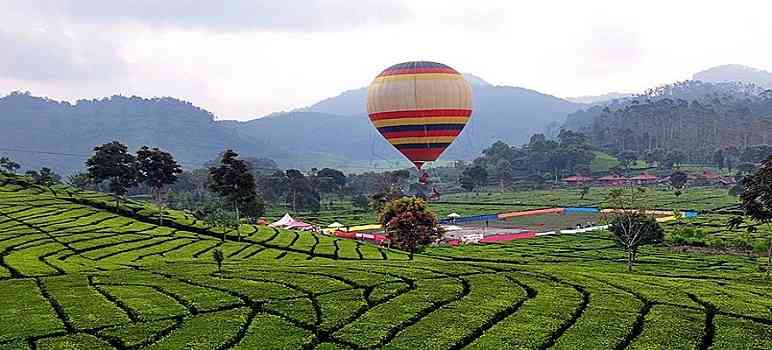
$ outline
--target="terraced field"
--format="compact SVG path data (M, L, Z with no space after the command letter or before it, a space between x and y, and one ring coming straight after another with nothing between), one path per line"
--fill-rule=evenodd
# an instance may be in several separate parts
M0 349L491 349L508 348L527 349L769 349L772 345L772 285L763 278L755 258L674 253L666 247L647 248L635 273L626 273L621 253L604 234L554 237L493 246L436 247L410 261L404 253L355 242L297 232L242 226L240 243L234 233L213 232L182 212L171 211L163 226L158 226L152 208L133 202L119 210L112 209L111 198L98 194L77 192L65 187L41 188L0 178ZM219 273L210 256L216 247L227 255L223 273Z

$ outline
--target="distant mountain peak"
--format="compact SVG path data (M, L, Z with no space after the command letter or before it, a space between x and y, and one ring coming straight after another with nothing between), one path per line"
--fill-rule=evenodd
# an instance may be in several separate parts
M747 66L736 64L727 64L713 67L694 74L693 79L708 82L728 82L732 81L750 83L758 85L765 88L772 88L772 73L764 70Z
M464 73L463 75L467 81L468 82L472 85L477 86L493 86L492 84L486 81L480 77L474 74L470 73Z

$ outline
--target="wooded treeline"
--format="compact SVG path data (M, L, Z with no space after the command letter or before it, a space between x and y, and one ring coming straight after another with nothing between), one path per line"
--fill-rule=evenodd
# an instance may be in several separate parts
M715 150L732 147L742 150L755 145L772 143L772 90L765 90L754 85L742 83L707 83L699 81L686 81L650 90L643 94L597 106L572 114L567 118L566 127L586 134L592 144L600 150L613 154L628 150L643 154L647 151L658 149L683 151L687 162L710 163Z

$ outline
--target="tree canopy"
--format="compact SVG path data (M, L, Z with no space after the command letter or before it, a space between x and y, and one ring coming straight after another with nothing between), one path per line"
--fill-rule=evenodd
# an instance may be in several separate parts
M123 196L127 193L128 189L136 185L139 179L136 157L129 152L127 146L116 141L94 147L94 154L86 162L88 176L97 184L107 181L109 182L109 191L118 196Z
M403 197L387 203L380 214L380 221L390 238L393 245L400 249L408 251L411 255L423 248L425 246L441 238L443 234L443 230L439 225L436 216L428 208L424 200L416 197Z

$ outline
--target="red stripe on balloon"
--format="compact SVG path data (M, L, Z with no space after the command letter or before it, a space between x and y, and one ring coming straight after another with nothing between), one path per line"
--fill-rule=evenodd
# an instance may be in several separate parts
M428 109L426 110L413 110L395 111L371 113L369 116L371 121L390 119L410 118L423 117L468 117L471 115L472 111L468 109Z
M384 71L378 77L397 75L410 74L419 74L436 73L459 74L456 70L448 67L427 67L425 68L404 68L392 69Z
M427 162L436 160L445 149L447 147L437 147L433 148L409 149L404 149L398 150L409 159L414 162L421 161Z
M450 129L448 130L439 130L417 131L388 132L382 134L387 140L391 140L406 137L430 137L453 136L458 136L462 130L454 130Z

